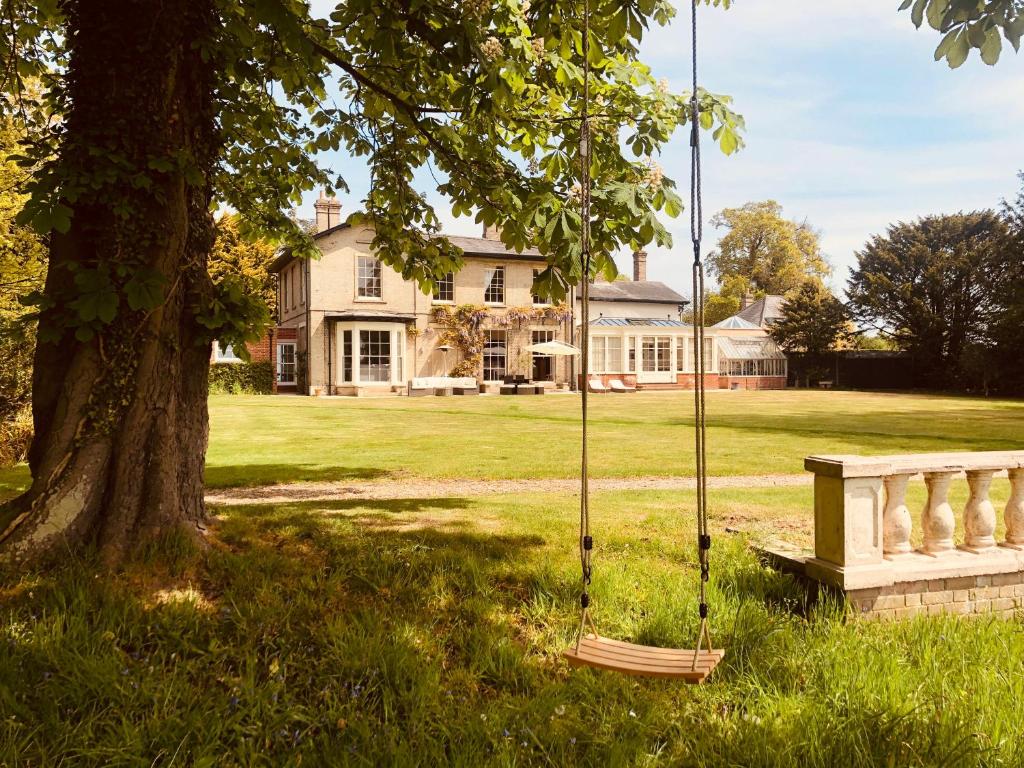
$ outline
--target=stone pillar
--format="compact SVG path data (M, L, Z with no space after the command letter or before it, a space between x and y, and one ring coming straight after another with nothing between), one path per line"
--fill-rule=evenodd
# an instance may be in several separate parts
M922 517L924 540L923 551L928 554L937 555L954 549L953 535L955 528L955 521L952 509L948 501L948 490L955 472L949 471L925 472L924 477L928 492L928 499Z
M966 474L970 495L964 512L965 536L964 550L975 552L987 551L995 547L994 533L996 524L995 510L989 498L989 492L994 470L968 470Z
M1011 494L1006 506L1004 514L1004 519L1006 527L1006 540L1005 545L1016 549L1024 549L1024 468L1011 468L1007 471L1011 489Z
M884 484L886 501L883 513L883 551L887 558L912 553L910 540L912 529L912 519L905 501L906 489L912 474L895 474L884 477Z

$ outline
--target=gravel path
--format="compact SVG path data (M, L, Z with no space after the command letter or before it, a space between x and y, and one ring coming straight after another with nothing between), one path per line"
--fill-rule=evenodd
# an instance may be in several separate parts
M205 498L211 504L227 505L283 503L296 500L313 501L364 499L373 500L407 498L437 498L549 492L570 494L578 492L578 479L529 479L507 480L454 479L446 480L398 479L381 481L307 482L238 488L210 489ZM691 477L640 477L636 478L603 478L590 480L591 491L624 490L691 490L695 488L695 479ZM810 473L794 475L761 475L714 477L708 478L708 487L712 489L761 487L806 486L813 484L813 477Z

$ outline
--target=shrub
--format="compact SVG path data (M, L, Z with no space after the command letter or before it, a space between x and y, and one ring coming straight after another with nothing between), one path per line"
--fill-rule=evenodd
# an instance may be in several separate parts
M273 382L274 372L272 363L267 361L260 362L211 364L209 380L210 384L210 392L216 394L271 394L273 390Z
M0 420L0 466L10 466L25 460L33 434L33 424L30 406L26 405L7 418Z

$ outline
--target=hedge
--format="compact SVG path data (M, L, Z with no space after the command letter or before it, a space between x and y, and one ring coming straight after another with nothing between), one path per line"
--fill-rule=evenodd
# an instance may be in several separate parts
M274 371L272 363L268 361L261 362L250 362L210 364L209 382L210 392L216 394L271 394L273 390Z

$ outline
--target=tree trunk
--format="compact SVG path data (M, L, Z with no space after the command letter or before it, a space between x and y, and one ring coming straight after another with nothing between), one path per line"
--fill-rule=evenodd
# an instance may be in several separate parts
M208 59L217 22L210 0L66 0L68 63L63 139L56 164L63 203L74 211L68 232L52 236L45 296L53 303L41 314L33 383L34 438L29 458L33 481L30 490L0 511L0 553L19 561L37 561L95 545L113 563L145 540L179 526L198 533L204 518L202 479L208 429L206 404L210 341L195 315L212 291L206 265L213 238L209 180L216 154L213 89L214 62ZM97 274L108 276L117 313L98 320L79 307L94 287L86 277ZM138 275L158 275L161 296L147 305L129 301L131 279Z

